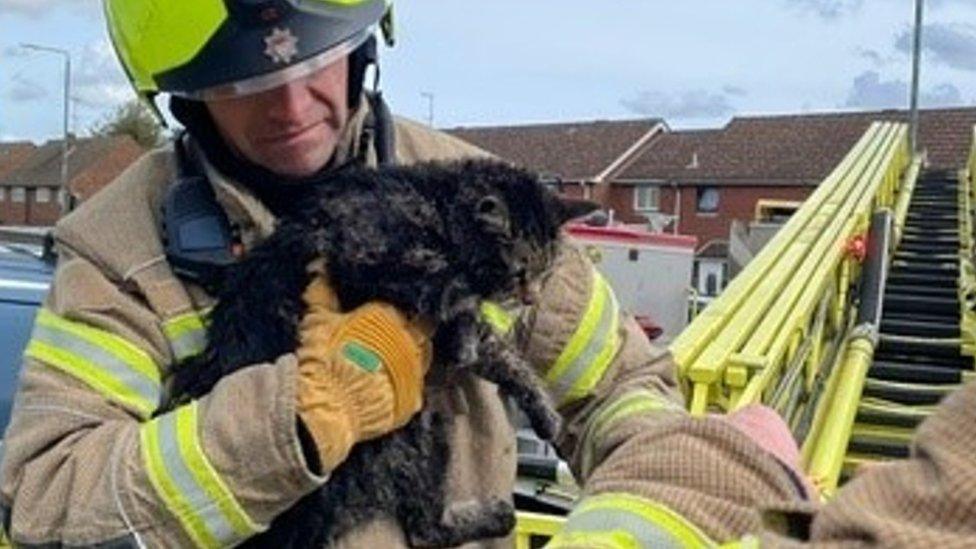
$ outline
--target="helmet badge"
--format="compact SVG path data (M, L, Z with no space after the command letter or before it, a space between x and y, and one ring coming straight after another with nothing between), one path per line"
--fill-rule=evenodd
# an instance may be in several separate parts
M283 63L288 64L298 53L297 47L298 39L289 28L281 28L275 27L269 35L264 38L265 46L264 54L270 58L276 64Z

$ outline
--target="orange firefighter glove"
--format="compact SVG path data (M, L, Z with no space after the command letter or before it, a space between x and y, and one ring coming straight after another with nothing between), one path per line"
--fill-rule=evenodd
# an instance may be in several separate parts
M431 360L431 328L424 323L411 321L390 304L371 302L347 313L340 313L337 299L323 276L315 276L302 297L309 308L299 327L300 344L297 352L299 376L298 389L298 414L315 443L322 466L327 471L333 469L346 458L352 446L358 442L378 437L405 425L421 407L423 382Z

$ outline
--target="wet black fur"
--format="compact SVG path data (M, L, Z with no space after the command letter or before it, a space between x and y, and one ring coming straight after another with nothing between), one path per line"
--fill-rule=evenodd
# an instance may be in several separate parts
M432 378L439 374L443 382L464 369L495 383L524 410L540 436L551 439L558 427L558 418L521 356L479 319L477 305L483 299L517 298L527 285L551 263L560 225L584 211L562 203L530 173L496 162L475 161L458 164L347 170L322 180L310 192L302 192L273 235L227 273L212 318L209 347L204 355L176 370L175 394L197 396L207 393L221 377L248 365L268 361L295 349L297 324L303 313L302 292L310 279L305 267L313 258L325 257L330 277L345 310L378 298L393 304L410 315L423 315L438 322ZM473 540L508 535L515 523L510 503L490 499L447 506L443 483L448 464L447 417L426 408L404 429L374 441L357 445L323 488L307 496L273 522L270 530L247 542L254 547L323 547L366 519L387 515L397 520L414 546L452 546Z

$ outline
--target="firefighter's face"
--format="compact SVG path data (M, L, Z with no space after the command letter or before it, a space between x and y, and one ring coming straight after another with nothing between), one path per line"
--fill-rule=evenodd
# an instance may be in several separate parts
M347 95L348 58L344 58L313 74L261 93L234 98L207 102L207 106L224 139L235 151L251 161L279 174L296 177L309 176L325 166L335 151L339 137L349 118Z

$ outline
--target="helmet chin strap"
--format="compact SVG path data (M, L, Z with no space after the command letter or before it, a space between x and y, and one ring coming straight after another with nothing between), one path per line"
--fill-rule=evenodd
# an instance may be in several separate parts
M364 90L367 71L371 65L375 70L375 76L373 84L373 91L378 90L379 80L379 68L376 36L370 36L365 42L350 54L349 59L348 82L348 104L351 110L355 110L359 107Z

